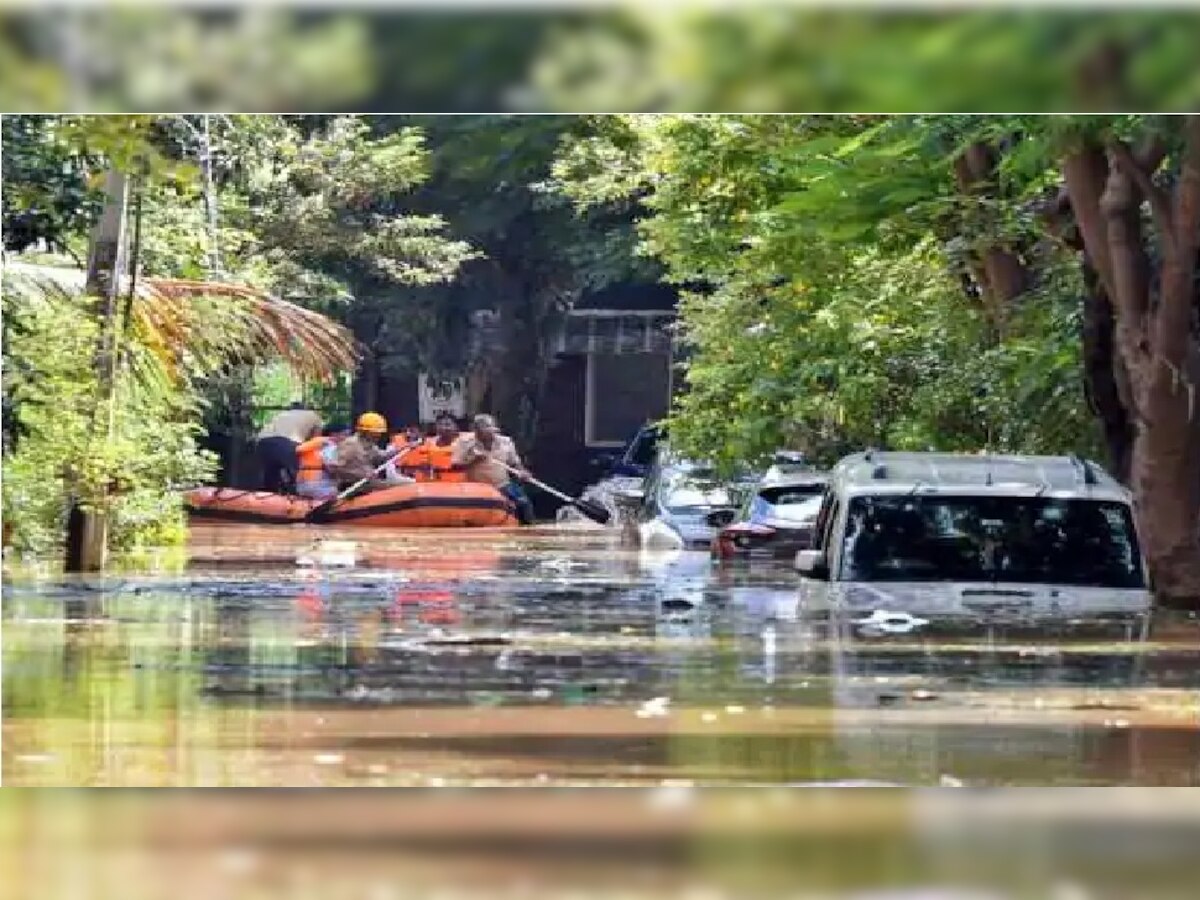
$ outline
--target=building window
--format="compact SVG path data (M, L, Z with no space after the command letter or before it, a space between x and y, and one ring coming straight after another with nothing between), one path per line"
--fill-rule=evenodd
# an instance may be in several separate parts
M589 447L622 447L644 423L663 417L668 410L671 386L671 359L668 353L628 353L624 354L598 353L588 356L585 427L585 442Z

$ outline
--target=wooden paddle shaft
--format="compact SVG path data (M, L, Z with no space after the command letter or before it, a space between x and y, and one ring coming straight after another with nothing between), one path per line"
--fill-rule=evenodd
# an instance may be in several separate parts
M529 475L524 479L550 494L568 503L575 503L576 499L548 485ZM512 474L517 475L519 470L504 463L500 463L504 468Z

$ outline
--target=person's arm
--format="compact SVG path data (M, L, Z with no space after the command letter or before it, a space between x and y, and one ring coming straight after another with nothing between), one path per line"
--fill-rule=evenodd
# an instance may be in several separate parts
M506 446L503 462L514 469L518 478L525 480L529 478L530 474L524 465L519 455L514 442L510 439Z
M452 467L460 467L463 471L474 462L478 456L475 441L468 437L457 439L452 447L451 460Z

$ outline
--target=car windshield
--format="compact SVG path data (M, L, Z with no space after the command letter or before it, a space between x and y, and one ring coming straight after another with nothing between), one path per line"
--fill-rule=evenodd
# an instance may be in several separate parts
M625 461L631 464L643 466L649 466L653 464L657 450L658 437L655 431L648 429L643 429L636 437L627 452Z
M778 486L760 489L754 498L749 513L749 518L753 521L762 521L768 519L791 521L807 521L813 519L820 507L824 492L824 485L819 483L788 486Z
M1131 514L1127 504L1079 499L980 496L966 497L863 496L853 498L849 506L842 577L846 580L879 581L1002 581L1136 589L1145 586Z
M664 503L671 512L687 512L715 506L731 506L729 490L715 476L713 471L705 469L691 469L673 473L667 477L663 493Z

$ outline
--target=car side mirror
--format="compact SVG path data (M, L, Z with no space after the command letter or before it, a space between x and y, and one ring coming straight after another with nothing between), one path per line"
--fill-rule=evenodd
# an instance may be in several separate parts
M732 524L736 517L735 511L730 509L721 509L710 512L706 515L705 520L708 526L715 529L720 529Z
M812 579L827 580L829 576L828 564L824 552L820 550L806 549L797 552L794 565L797 571L801 574Z

